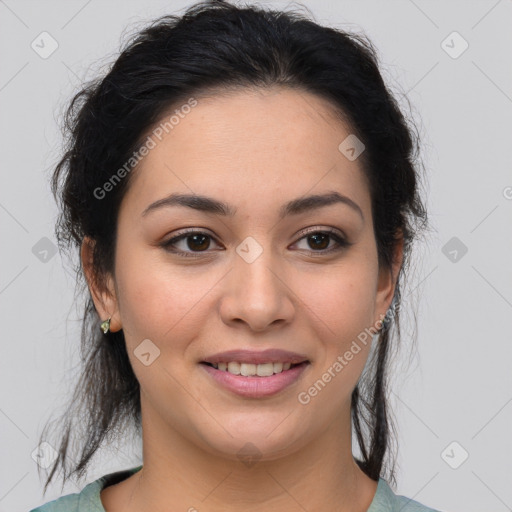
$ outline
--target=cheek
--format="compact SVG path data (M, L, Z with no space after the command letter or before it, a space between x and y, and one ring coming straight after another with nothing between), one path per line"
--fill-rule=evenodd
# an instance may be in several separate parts
M368 329L372 326L375 300L375 286L372 267L360 264L330 269L329 275L317 276L311 279L303 277L299 294L304 304L303 310L307 316L307 325L312 326L313 334L322 348L318 352L316 374L302 391L315 400L315 414L328 415L349 406L351 394L365 366L371 346L372 334Z
M135 249L132 245L129 251L122 251L123 244L119 243L118 254L123 254L116 262L116 274L119 308L126 338L133 344L139 338L156 338L158 333L163 329L163 323L167 323L167 330L172 326L174 316L178 314L181 302L175 300L178 293L178 283L165 274L159 266L154 264L148 256L147 251Z
M375 281L373 268L365 262L354 263L347 260L342 261L339 265L333 265L321 273L315 272L297 274L293 281L293 288L297 295L304 304L307 310L329 329L331 334L342 333L348 336L359 330L369 326L373 320L373 315L375 300Z
M186 340L193 337L199 323L197 317L202 311L202 302L208 300L205 296L218 280L212 273L198 273L185 268L178 268L165 261L158 249L152 248L138 251L133 249L120 259L116 267L116 273L119 307L127 343L134 346L147 337L160 346L171 346L179 349L180 340Z

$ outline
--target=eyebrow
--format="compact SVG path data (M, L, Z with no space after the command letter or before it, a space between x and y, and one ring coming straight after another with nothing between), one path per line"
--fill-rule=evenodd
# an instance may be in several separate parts
M141 216L145 216L149 213L164 207L178 206L191 208L198 211L219 215L233 217L238 209L225 203L206 196L186 194L172 194L150 204L143 212ZM324 194L302 197L292 200L285 204L280 209L279 216L280 220L289 215L298 215L310 211L335 204L345 204L358 213L364 221L363 212L357 203L348 197L337 192L332 191Z

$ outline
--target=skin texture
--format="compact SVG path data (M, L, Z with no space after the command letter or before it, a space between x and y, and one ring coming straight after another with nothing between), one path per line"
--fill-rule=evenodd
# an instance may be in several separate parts
M198 103L139 164L120 209L114 276L105 276L105 287L95 286L90 268L90 240L84 239L81 256L100 319L111 317L111 331L124 330L130 360L141 387L144 469L140 472L100 493L106 512L193 510L215 512L281 510L366 511L378 486L357 467L351 452L350 397L365 364L370 349L369 343L305 406L296 399L300 391L307 391L366 328L378 325L390 305L402 256L398 246L394 270L379 269L368 185L357 160L349 161L337 148L352 131L333 116L331 104L307 92L276 88L264 90L245 90L198 99ZM311 363L298 382L276 395L262 399L243 398L219 387L199 363L209 354L237 348L259 350L278 348L306 354ZM141 216L147 205L172 193L203 194L232 205L237 213L231 218L177 206L158 209ZM346 204L336 204L279 220L279 208L293 198L336 191L351 198L362 210L363 218ZM181 233L187 227L212 236L202 244L183 238L174 248L199 256L188 258L174 254L158 245ZM306 228L316 231L334 230L354 245L330 253L325 250L338 245L331 237L319 246L302 232ZM160 349L160 356L147 367L133 353L143 339L149 339ZM250 235L264 250L254 262L248 263L236 253L237 246ZM249 468L236 454L248 441L257 447L261 459Z

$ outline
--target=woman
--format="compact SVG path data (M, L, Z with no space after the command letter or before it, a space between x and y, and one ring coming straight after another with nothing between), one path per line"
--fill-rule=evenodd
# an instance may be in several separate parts
M53 189L63 208L56 232L62 249L80 249L79 278L84 277L89 292L82 338L86 361L66 418L63 439L45 489L60 465L66 478L83 474L92 456L115 430L133 428L142 437L143 465L108 475L86 485L80 493L64 496L33 511L222 511L315 510L358 511L433 510L392 492L393 466L385 464L392 439L386 385L390 350L399 334L400 292L413 242L428 221L418 190L419 174L414 160L415 140L403 116L383 82L372 45L365 38L322 27L300 15L214 2L195 3L182 17L166 16L156 21L127 46L107 74L81 90L68 110L69 145L53 176ZM67 450L75 435L83 448L71 468ZM352 455L352 427L359 447L360 458Z

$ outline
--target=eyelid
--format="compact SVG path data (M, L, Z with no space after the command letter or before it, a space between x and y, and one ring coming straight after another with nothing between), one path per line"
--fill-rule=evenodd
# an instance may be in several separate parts
M316 233L318 232L330 234L334 234L339 236L346 240L347 238L344 232L336 228L330 227L324 228L317 226L313 226L311 227L305 228L299 231L295 236L300 236L301 238L311 233Z
M209 237L213 240L218 244L216 237L208 232L208 230L204 228L196 227L198 228L189 228L177 233L167 240L159 244L163 249L172 254L175 254L179 256L192 257L196 257L207 256L211 254L210 250L202 252L200 250L199 252L175 250L172 249L172 245L176 244L189 236L196 235L205 235Z
M295 236L300 237L292 244L294 245L300 242L310 234L325 234L335 241L335 247L328 249L324 249L316 251L312 250L306 250L310 254L320 256L338 252L354 244L349 242L344 232L336 228L331 227L323 228L319 226L312 226L299 231ZM208 250L195 252L191 251L172 250L171 247L189 236L196 235L206 235L217 244L220 245L215 236L211 234L206 228L195 227L186 229L178 233L160 244L166 251L180 256L191 257L200 257L210 255L212 251Z
M335 241L334 247L316 251L309 249L307 251L309 255L321 257L322 256L327 256L341 251L355 244L354 242L350 242L344 232L336 228L331 227L323 228L316 226L303 229L295 236L300 236L293 245L295 245L311 234L325 234Z

